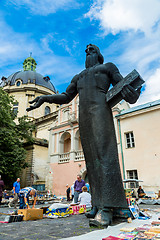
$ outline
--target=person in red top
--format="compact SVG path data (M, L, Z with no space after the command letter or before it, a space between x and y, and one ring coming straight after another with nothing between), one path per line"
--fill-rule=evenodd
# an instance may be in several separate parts
M2 180L1 179L1 174L0 177L0 204L1 206L2 197L4 185L4 181Z

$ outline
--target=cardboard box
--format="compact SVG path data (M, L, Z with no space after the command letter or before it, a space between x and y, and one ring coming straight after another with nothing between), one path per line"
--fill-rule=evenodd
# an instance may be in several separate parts
M18 214L20 214L24 215L23 219L24 221L33 220L42 219L43 217L43 209L19 209L18 212Z

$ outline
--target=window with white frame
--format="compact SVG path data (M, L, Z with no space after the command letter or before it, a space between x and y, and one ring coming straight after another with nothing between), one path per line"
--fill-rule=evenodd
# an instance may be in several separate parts
M138 181L138 175L137 170L127 170L127 179L137 179ZM138 188L139 185L138 182L129 182L128 184L129 186L127 187L132 188Z
M17 102L13 104L13 110L14 116L17 116L18 112L18 102Z
M69 117L69 108L66 108L62 110L62 121L68 121Z
M45 116L49 114L50 114L51 110L49 106L46 106L45 109Z
M126 143L126 148L131 148L135 147L135 144L133 132L127 132L129 133L125 133Z

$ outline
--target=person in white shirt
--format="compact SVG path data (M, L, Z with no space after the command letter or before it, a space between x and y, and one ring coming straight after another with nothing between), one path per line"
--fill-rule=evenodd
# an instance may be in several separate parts
M87 192L87 188L88 187L84 186L82 188L82 193L79 194L78 202L80 202L79 205L86 205L86 208L91 208L92 207L91 202L91 194Z

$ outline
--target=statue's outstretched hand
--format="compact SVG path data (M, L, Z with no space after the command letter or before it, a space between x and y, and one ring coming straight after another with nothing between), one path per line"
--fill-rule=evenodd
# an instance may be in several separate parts
M30 104L36 103L33 105L32 105L28 108L25 110L29 112L30 111L41 106L44 102L45 100L45 96L40 96L36 97L33 101L29 101Z
M130 85L126 85L128 86L124 86L121 92L123 99L131 104L134 104L138 99L140 95L141 91L141 88L143 87L141 87L136 90Z

